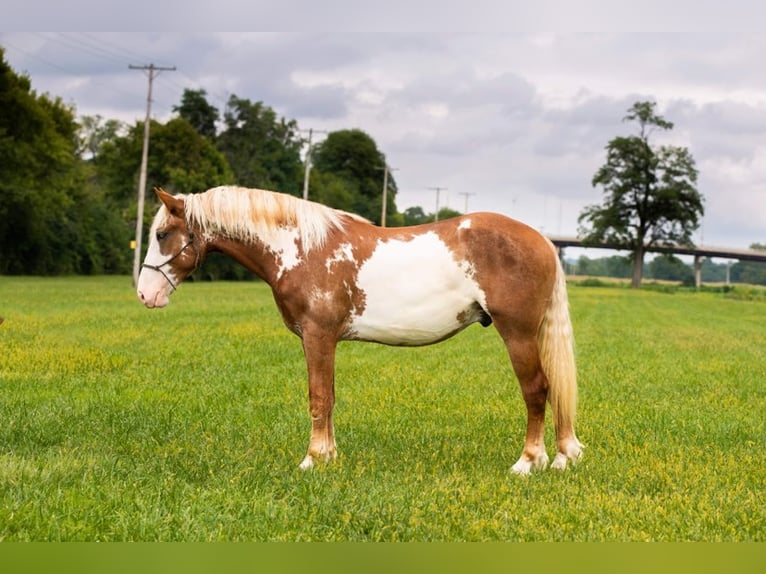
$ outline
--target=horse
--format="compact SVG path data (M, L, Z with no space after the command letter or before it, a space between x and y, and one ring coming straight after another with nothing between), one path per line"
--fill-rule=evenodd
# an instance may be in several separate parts
M549 466L544 441L545 403L550 403L555 425L557 450L551 468L562 470L581 458L583 447L575 435L574 424L577 399L577 379L565 276L554 245L531 227L500 214L485 212L468 214L437 222L400 228L378 227L362 217L282 193L223 185L200 193L173 195L155 188L160 205L151 225L148 248L136 285L138 299L148 308L163 308L180 283L198 268L209 252L222 252L267 282L286 327L300 338L307 366L311 432L308 449L298 468L307 469L338 457L332 420L335 397L335 355L337 342L346 340L374 342L395 346L422 346L444 341L472 324L493 325L504 342L521 389L527 412L526 436L520 457L510 469L520 476Z

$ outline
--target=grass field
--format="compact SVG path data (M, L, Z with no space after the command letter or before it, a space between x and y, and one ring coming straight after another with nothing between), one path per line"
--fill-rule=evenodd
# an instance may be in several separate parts
M361 343L341 344L338 357L336 427L340 456L337 463L304 473L296 469L308 446L309 426L305 369L299 341L283 327L267 288L261 284L202 283L182 285L167 309L148 312L135 299L129 279L123 277L46 279L0 277L0 436L0 540L186 540L505 540L522 541L645 540L766 541L766 303L733 300L714 294L639 292L617 288L570 286L580 381L579 438L588 446L581 464L563 473L545 471L524 479L508 473L522 446L526 415L517 385L496 331L475 326L439 346L403 350Z

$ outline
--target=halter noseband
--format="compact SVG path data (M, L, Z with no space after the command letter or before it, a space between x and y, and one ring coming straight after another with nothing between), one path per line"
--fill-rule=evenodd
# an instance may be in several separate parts
M164 262L157 265L153 265L146 263L142 263L142 268L146 268L160 273L171 286L173 293L177 288L177 284L172 281L172 280L165 272L162 268L163 267L169 264L181 255L187 248L191 246L195 253L196 259L199 260L199 254L194 246L194 234L190 233L188 242L182 246L180 250Z

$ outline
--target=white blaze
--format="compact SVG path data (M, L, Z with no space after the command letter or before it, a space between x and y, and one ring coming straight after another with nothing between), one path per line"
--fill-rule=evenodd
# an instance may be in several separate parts
M390 344L419 345L437 341L464 327L468 323L458 321L458 315L475 307L476 303L485 307L485 296L473 277L473 267L465 262L458 262L441 239L434 233L427 233L406 241L394 240L380 241L372 255L361 267L358 274L357 285L365 293L365 305L362 314L354 317L351 326L352 333L356 338Z
M147 307L165 307L168 303L172 287L167 278L159 271L142 267L136 285L138 297ZM166 216L166 211L163 207L157 214L150 229L148 250L144 262L158 267L168 260L169 256L161 253L156 237L156 231L160 223ZM178 279L168 264L161 269L174 284L178 284Z

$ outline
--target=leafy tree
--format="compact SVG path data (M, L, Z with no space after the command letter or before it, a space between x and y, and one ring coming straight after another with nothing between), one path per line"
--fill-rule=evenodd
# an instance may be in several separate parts
M414 206L406 209L401 215L402 225L416 225L433 222L436 220L434 212L426 214L424 210L421 206ZM438 211L439 216L437 220L441 221L461 215L461 212L455 210L448 207L443 207Z
M711 260L712 259L705 257L702 262L701 275L701 281L704 283L714 283L725 282L727 275L727 267L730 267L730 262L722 263L716 263Z
M671 254L661 254L654 258L648 265L648 273L653 279L673 281L679 281L687 285L694 285L694 273L691 267L675 256Z
M438 213L439 215L438 220L441 221L461 215L461 212L455 210L447 207L442 207L444 208L439 209Z
M51 274L77 271L72 247L77 238L77 228L72 220L73 192L83 183L83 171L76 155L77 139L77 126L72 109L61 102L46 95L39 96L31 89L31 82L27 76L16 74L5 61L4 51L0 47L0 273L21 274Z
M220 185L234 183L234 176L224 155L218 151L212 142L199 134L187 120L181 117L172 119L163 125L159 125L153 130L151 138L149 169L151 175L146 186L161 186L169 191L186 192L196 192Z
M213 143L199 134L187 120L177 117L164 124L152 120L147 175L147 189L161 187L173 192L198 192L219 185L233 183L234 176L223 154L218 151ZM118 200L124 204L134 200L137 189L143 141L143 122L136 122L125 135L105 143L100 154L98 171L109 196Z
M219 119L219 113L218 109L210 104L206 98L207 93L204 89L196 90L185 89L182 96L181 105L173 107L173 111L179 114L181 118L186 119L200 135L210 139L215 139L216 135L216 124Z
M766 263L754 261L738 261L732 265L730 270L732 281L751 284L766 285ZM750 249L762 251L766 251L766 244L754 243L750 245Z
M261 102L253 103L246 99L242 99L231 95L224 117L225 130L220 133L217 141L218 149L223 152L233 171L236 183L240 185L289 193L299 196L302 192L303 168L300 156L302 142L299 136L296 121L278 118L275 111Z
M679 244L692 245L692 234L697 228L704 212L703 198L696 188L697 171L694 159L687 148L674 146L651 147L648 139L654 130L670 130L674 125L655 112L655 102L636 102L623 120L638 122L638 135L616 137L607 144L607 162L597 171L592 180L593 187L602 186L605 196L603 204L587 206L579 216L580 233L586 241L594 245L605 242L621 246L632 252L632 287L639 287L642 279L644 255L647 246Z
M323 172L315 169L311 171L310 180L310 194L309 199L323 204L332 207L346 211L354 211L356 205L355 196L356 189L348 179L330 172Z
M114 141L123 129L123 123L115 119L106 120L100 115L93 116L82 116L80 119L80 128L78 134L78 155L94 161L96 161L102 148L107 142Z
M410 226L413 225L417 225L433 221L433 215L428 216L426 214L421 206L414 206L406 209L403 213L404 225Z
M340 180L344 182L346 193L343 200L351 203L343 208L351 211L380 224L382 207L383 175L383 168L386 164L384 155L379 151L375 142L370 136L361 130L352 129L332 132L314 148L313 155L314 171L324 174L330 174L334 176L333 182ZM396 214L395 196L397 189L393 175L389 171L388 180L387 207L387 224L397 221ZM323 193L320 180L316 189L320 198Z
M573 272L578 275L582 275L600 277L605 277L626 278L631 276L630 262L625 256L616 255L595 259L591 259L584 255L581 255L576 264Z

